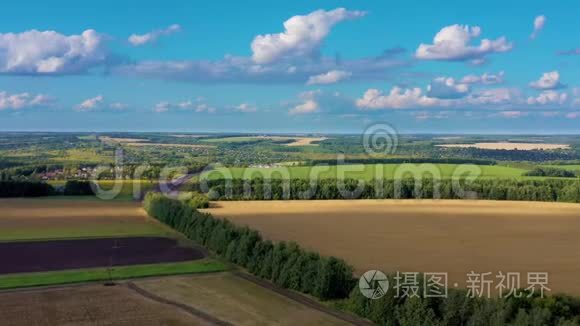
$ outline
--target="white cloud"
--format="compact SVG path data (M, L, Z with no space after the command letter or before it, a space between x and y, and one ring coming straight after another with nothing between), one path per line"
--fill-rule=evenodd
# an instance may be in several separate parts
M255 105L253 105L246 103L241 103L241 104L235 107L234 106L234 111L236 111L246 113L250 113L257 112L257 109Z
M494 53L499 53L508 51L512 49L513 45L503 36L495 40L482 39L480 45L470 45L471 41L479 37L481 33L481 28L477 26L473 27L455 24L450 26L445 27L436 34L433 40L433 44L420 44L415 53L416 58L426 60L471 61L475 60L474 63L479 64L484 60L486 55Z
M208 113L212 113L217 112L215 108L205 103L203 98L199 98L194 101L188 100L176 103L172 103L165 101L160 102L155 105L153 109L154 112L161 113L167 112L173 109L177 109L189 111L193 111L197 113L201 113L205 112Z
M322 57L315 61L309 60L298 62L281 60L270 64L256 64L251 58L226 55L222 60L213 61L201 60L166 61L144 61L116 66L112 69L112 73L120 75L147 78L154 78L196 83L264 83L268 84L277 83L301 83L313 76L323 74L333 70L349 71L352 75L350 79L363 80L382 80L395 77L392 72L398 68L410 65L409 60L396 57L401 53L392 51L381 55L349 60L339 60L334 57Z
M464 102L459 104L467 105L482 106L497 106L515 104L520 104L522 101L520 92L518 90L509 88L494 88L490 89L485 89L474 92L467 97L466 97Z
M85 31L80 35L72 35L68 36L52 31L42 31L32 30L20 33L0 33L0 73L17 74L68 74L85 72L94 67L106 63L107 53L102 35L98 34L95 30L90 29Z
M123 110L128 108L129 106L128 104L119 102L114 102L109 105L109 106L111 109L118 110Z
M513 118L511 119L523 117L528 115L528 112L518 111L502 111L497 114L499 115L506 118Z
M527 102L530 105L560 105L564 104L568 99L568 93L562 93L552 90L548 90L541 92L538 96L534 97L528 97Z
M552 71L550 72L543 73L539 80L531 82L529 85L533 88L543 90L551 90L563 88L566 86L560 82L560 75L558 71Z
M78 105L74 108L78 111L84 111L82 112L93 111L99 109L102 107L104 101L104 97L102 95L98 95L98 96L91 98L85 100Z
M338 8L330 11L318 10L305 15L298 15L290 18L284 22L284 32L276 34L271 34L259 35L255 37L251 45L253 53L252 57L255 62L261 64L271 63L281 58L290 57L309 57L317 55L321 44L334 25L340 22L361 17L366 14L361 11L350 11L343 8Z
M445 119L449 118L451 112L447 111L438 111L434 112L426 111L420 111L412 114L415 118L416 119L421 121L431 119Z
M151 32L144 34L138 35L140 34L133 34L128 38L128 42L135 46L139 46L144 45L149 43L153 43L157 41L160 36L167 36L179 32L181 29L180 25L174 24L167 27L167 28L155 30Z
M289 114L293 115L304 114L313 113L318 111L319 107L318 103L314 100L305 100L305 102L296 106L293 108L289 110Z
M195 105L194 111L198 113L205 112L209 113L213 113L217 111L216 110L215 108L210 106L206 103L201 103L196 106Z
M337 70L332 70L325 73L309 77L308 82L307 80L307 85L326 84L332 84L348 78L353 74L347 71Z
M566 113L566 118L571 119L575 119L580 118L580 112L572 112L567 114Z
M440 100L427 97L420 88L405 89L398 87L393 87L389 93L385 95L384 93L377 89L370 89L365 92L362 98L356 100L356 106L362 109L399 109L423 107L443 104L445 100Z
M153 111L159 113L163 113L169 111L170 107L170 103L165 101L164 102L160 102L155 105L153 109Z
M318 112L320 107L316 97L322 93L319 89L314 91L309 91L301 93L299 97L302 99L302 103L295 106L289 110L289 114L292 115L308 114Z
M427 87L427 96L433 98L447 99L451 99L460 98L466 96L470 91L469 85L462 83L457 83L453 78L447 77L438 77L431 82Z
M534 27L534 29L531 35L530 36L531 39L535 39L539 33L544 27L546 21L546 17L544 15L540 15L540 16L535 17L533 25Z
M480 76L472 74L464 76L461 80L461 83L468 84L481 84L488 85L502 83L504 80L504 73L505 72L501 71L497 74L487 73L487 72Z
M385 94L379 90L375 89L370 89L365 92L362 98L356 99L356 105L361 109L415 109L425 107L465 108L470 107L499 107L512 104L518 104L522 102L520 94L516 90L505 88L485 89L472 92L460 98L436 98L424 93L421 88L415 88L405 89L398 87L393 87L389 94Z
M26 108L51 105L53 98L41 94L35 95L29 93L25 93L11 94L5 91L0 91L0 111L5 110L18 110Z

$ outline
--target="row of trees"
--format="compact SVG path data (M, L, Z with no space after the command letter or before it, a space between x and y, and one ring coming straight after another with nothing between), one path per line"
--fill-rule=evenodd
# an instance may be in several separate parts
M350 158L343 162L337 161L336 159L332 160L324 159L326 160L315 160L305 161L302 165L308 166L328 164L329 165L354 164L403 164L407 163L420 164L424 163L437 164L465 164L488 165L495 165L497 161L490 160L471 158L448 158L426 157L396 157L392 158Z
M529 296L530 292L522 290L520 297L511 296L500 298L470 297L466 290L449 288L446 297L427 297L423 296L405 297L397 296L392 285L383 297L373 300L368 299L362 295L358 288L353 289L349 298L338 303L339 308L369 319L379 325L475 325L481 326L494 325L515 325L519 326L542 325L577 326L580 322L580 300L566 295L556 295L542 298L538 293ZM419 294L424 290L419 289Z
M525 173L524 172L524 176L531 176L552 177L577 178L576 174L572 171L567 170L563 169L546 167L538 167L534 169Z
M564 161L577 160L580 158L580 153L576 150L509 150L491 149L469 148L447 148L437 147L432 155L435 156L479 158L500 161L520 161L543 162L555 161L560 160Z
M210 249L220 256L231 262L244 267L252 274L271 281L280 286L312 295L324 300L333 299L336 307L370 320L380 325L553 325L567 326L576 325L580 322L580 300L569 296L557 295L541 298L537 293L528 297L529 292L524 291L520 297L512 296L500 299L474 298L468 296L465 290L449 289L447 297L408 297L396 295L395 289L392 285L382 298L373 300L363 297L352 275L353 268L341 260L333 257L323 257L316 253L303 250L295 243L273 243L263 239L259 233L246 227L239 227L224 219L217 219L208 214L199 212L194 201L180 201L167 198L158 193L148 193L143 204L149 214ZM396 284L391 274L389 284ZM418 293L423 293L423 289L419 288Z
M48 196L54 194L54 188L48 184L36 182L30 182L4 181L0 181L0 197L31 197Z
M266 179L257 178L249 180L236 179L230 180L207 180L205 184L194 185L194 189L206 192L210 198L218 200L255 200L298 199L436 199L477 199L502 200L580 202L580 180L547 179L543 180L489 179L465 180L441 180L429 178L420 179L386 180L373 180L365 182L353 179L323 179L312 181L301 179L284 180L280 179Z
M332 257L324 257L312 252L306 251L294 243L279 242L275 244L262 238L259 233L246 227L239 227L224 219L217 219L209 214L199 212L191 201L187 202L170 199L158 193L148 193L144 202L144 206L149 215L154 217L231 262L244 267L253 274L262 278L269 280L282 287L306 293L324 300L329 299L344 298L349 294L355 282L352 276L353 269L342 260Z
M94 195L90 181L67 181L63 189L56 189L48 183L27 181L4 181L0 180L0 197L35 197L57 195L61 194L74 196L79 195Z

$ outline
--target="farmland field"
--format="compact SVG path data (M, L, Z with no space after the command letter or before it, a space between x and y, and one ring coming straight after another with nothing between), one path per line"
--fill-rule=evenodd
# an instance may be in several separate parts
M367 181L375 178L379 179L383 178L392 179L396 176L400 177L416 173L420 176L424 171L427 177L430 172L437 174L442 178L450 178L454 176L454 173L462 171L462 165L456 164L356 164L352 165L318 166L313 167L307 166L276 167L268 168L218 168L213 171L206 172L201 178L218 179L230 175L234 178L241 178L248 179L261 176L264 178L282 178L286 176L292 179L327 178L354 178ZM481 172L481 178L519 178L528 170L523 169L503 166L473 165L468 165L468 169L472 174Z
M0 293L0 318L4 326L29 325L80 325L84 326L97 325L170 325L180 326L191 325L212 325L201 319L197 318L178 308L151 300L125 286L105 287L101 285L88 285L80 287L69 287L50 289L39 289L23 291Z
M201 249L179 245L175 239L159 237L132 237L130 238L99 238L66 240L2 242L0 244L0 261L11 262L0 266L0 274L50 271L99 267L162 263L195 260L203 258L205 254Z
M175 235L174 231L146 215L138 202L83 200L79 199L71 200L59 199L55 200L47 199L0 199L0 241L21 240L79 238L96 237L155 236Z
M136 285L150 292L165 298L188 305L206 312L222 320L238 325L296 325L300 324L317 325L347 325L347 323L326 314L307 307L299 303L229 273L171 277L159 279L148 279L135 281Z
M92 268L57 271L28 273L5 274L0 276L0 289L8 289L65 284L114 280L115 281L127 279L155 276L205 273L226 271L230 268L223 263L209 258L205 258L199 260L182 262L160 263L156 264L136 265Z
M208 143L237 143L257 141L261 140L280 141L292 141L285 144L285 145L290 146L308 146L317 145L312 143L328 139L324 137L312 137L290 136L241 136L239 137L233 137L211 138L201 140Z
M470 201L360 200L335 200L321 201L311 200L307 201L254 201L214 203L207 211L219 217L225 217L237 224L246 225L261 232L265 237L276 241L290 240L323 254L341 257L354 266L358 275L373 268L389 272L448 272L451 287L455 282L460 286L464 285L467 272L521 272L524 278L527 272L549 272L549 286L553 292L580 294L578 249L580 245L580 204L525 202Z

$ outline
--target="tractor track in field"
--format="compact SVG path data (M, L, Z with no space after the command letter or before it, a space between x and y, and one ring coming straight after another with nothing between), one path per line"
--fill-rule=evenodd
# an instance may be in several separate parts
M279 287L269 282L249 274L237 271L232 271L233 275L253 283L266 289L274 292L285 297L310 308L329 315L346 322L359 326L370 326L374 324L369 321L360 318L349 314L344 313L326 306L316 301L298 293L285 289Z
M130 289L147 298L157 302L175 307L184 311L194 316L195 317L200 318L212 324L222 326L227 326L234 325L226 321L220 319L194 307L177 302L167 299L152 293L138 286L132 282L128 282L124 284Z

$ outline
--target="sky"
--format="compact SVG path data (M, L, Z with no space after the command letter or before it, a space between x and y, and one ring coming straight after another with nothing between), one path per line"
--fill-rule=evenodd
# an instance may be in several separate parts
M388 123L402 133L580 133L580 4L575 0L545 1L370 1L142 1L138 2L100 1L86 2L21 0L4 4L0 30L0 131L151 131L281 133L357 133L374 123Z

